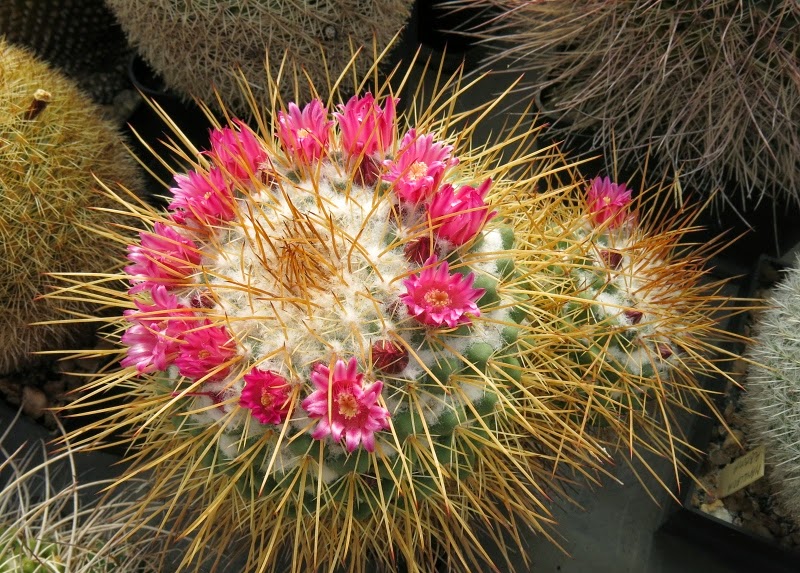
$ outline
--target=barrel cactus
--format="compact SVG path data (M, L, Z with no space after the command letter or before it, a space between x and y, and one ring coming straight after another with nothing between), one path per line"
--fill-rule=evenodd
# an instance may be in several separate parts
M782 280L772 291L768 299L768 308L760 313L754 329L754 340L745 353L749 363L744 394L742 399L743 411L747 424L747 439L753 445L764 445L768 475L775 487L778 500L795 522L800 524L800 469L797 462L800 457L800 424L798 418L800 387L800 341L797 334L800 323L800 261L796 260L794 265L787 270Z
M92 223L108 226L114 219L114 215L97 209L113 205L99 194L95 175L107 181L120 181L130 186L139 186L138 171L114 126L100 118L100 110L67 79L22 49L0 40L0 167L0 301L3 311L3 323L0 327L0 372L6 372L22 367L32 359L31 353L63 346L78 329L75 324L52 324L33 327L30 323L64 319L63 308L79 314L87 307L78 301L38 300L54 283L45 273L109 270L117 262L119 254L113 239L86 233L84 227Z
M38 56L64 72L99 104L112 104L116 96L129 86L127 67L132 51L112 13L102 0L6 0L0 6L0 32L9 42L29 48Z
M715 346L729 336L717 326L721 317L738 311L741 305L722 293L726 279L712 279L705 264L716 242L699 249L689 247L696 209L680 210L669 215L664 203L673 192L663 185L633 197L632 190L605 177L595 177L582 185L582 201L565 203L541 215L535 234L542 270L531 277L532 289L544 293L537 302L541 310L557 317L555 327L562 335L549 340L556 344L542 355L559 355L564 389L572 403L581 403L582 421L621 460L642 464L652 472L646 451L673 460L675 478L688 470L683 464L693 449L685 432L686 414L700 408L716 412L712 399L702 385L702 375L720 374L732 358ZM665 485L666 476L655 476Z
M407 104L415 115L397 115L398 100L387 85L329 107L320 99L280 106L270 122L257 116L257 130L236 119L211 131L209 150L186 149L192 170L176 175L165 213L107 192L143 231L129 247L124 273L97 276L72 290L76 297L123 309L108 320L107 336L119 346L120 364L87 384L85 396L69 406L104 411L106 417L88 428L103 436L127 429L135 443L129 475L155 472L150 498L166 508L178 534L195 534L184 562L232 544L249 549L242 571L331 569L434 570L513 569L509 551L500 551L506 563L494 564L479 533L502 547L515 546L524 554L522 529L547 530L546 498L563 494L560 477L596 476L607 456L608 441L586 429L601 419L636 451L653 450L674 460L677 445L650 427L670 423L648 409L623 408L643 397L664 409L693 407L681 397L703 395L688 379L714 362L697 360L692 336L711 329L709 320L696 320L720 307L719 298L694 296L691 285L703 272L673 253L682 233L672 230L647 244L631 222L636 215L625 194L584 193L581 180L560 154L530 151L536 132L522 120L496 147L471 147L471 139L485 109L454 115L451 107L464 87L448 84L429 107L420 100ZM667 296L663 272L684 265L685 323L653 333L652 320L630 318L644 303L639 299L608 300L632 272L631 297L659 283ZM652 371L622 363L624 328L655 364ZM588 300L596 308L623 307L624 317L583 319L571 303ZM623 254L594 259L579 250L604 245ZM618 284L601 288L586 276L619 272ZM629 417L646 419L633 428L647 432L639 441L630 438ZM128 401L110 403L103 394L120 389ZM662 275L641 268L663 256ZM581 358L598 351L605 366ZM670 361L666 346L685 356ZM643 221L641 235L658 228ZM117 292L108 285L125 281Z
M800 199L799 158L800 142L795 126L800 122L800 8L795 0L692 0L677 2L662 0L628 0L620 2L565 0L530 2L522 0L462 0L454 6L488 5L496 9L496 17L477 33L497 48L492 64L529 71L527 86L540 94L543 106L559 136L579 135L593 137L593 144L627 165L635 165L651 154L650 162L675 172L684 189L719 189L716 203L747 211L765 197L796 205Z
M284 75L278 86L284 97L300 96L304 101L311 97L306 76L321 87L347 67L351 59L353 46L367 46L357 64L360 77L371 67L372 56L380 53L403 27L410 16L411 0L376 0L368 2L341 0L305 3L258 0L243 3L239 0L205 0L198 2L185 2L177 0L107 0L129 38L153 69L162 75L167 86L184 97L192 96L212 105L218 101L214 91L219 93L227 108L241 114L247 113L250 103L242 96L241 79L245 81L261 104L269 109L272 86L267 84L264 69L265 56L273 70L284 69Z

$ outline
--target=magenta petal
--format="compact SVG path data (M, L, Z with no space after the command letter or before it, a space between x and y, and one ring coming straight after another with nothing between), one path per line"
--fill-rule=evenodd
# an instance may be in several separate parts
M347 431L345 440L346 448L348 452L352 452L358 447L362 440L362 433L361 429L357 428L352 428Z
M318 388L302 401L302 405L310 418L318 419L318 425L314 432L314 436L323 436L320 425L328 431L323 435L329 435L336 441L340 441L344 434L347 451L352 451L361 443L364 436L370 435L374 430L387 428L389 412L377 403L383 386L383 382L377 381L366 387L363 386L364 374L359 372L357 360L353 357L349 361L337 360L331 376L328 366L318 365L312 369L311 379Z

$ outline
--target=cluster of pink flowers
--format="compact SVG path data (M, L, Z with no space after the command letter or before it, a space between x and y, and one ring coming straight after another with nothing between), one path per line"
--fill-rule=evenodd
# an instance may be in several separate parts
M419 271L403 281L406 292L399 296L412 318L425 328L458 327L481 315L477 303L484 290L473 288L474 274L451 272L447 261L438 257L468 243L479 235L487 221L495 215L485 201L492 183L489 178L475 187L465 185L457 188L446 182L447 170L458 164L450 146L411 128L396 145L396 98L388 97L382 107L370 93L351 99L331 115L320 100L314 100L301 109L293 103L277 115L276 138L285 155L272 155L257 135L241 122L210 133L209 168L176 175L167 220L156 222L152 231L141 231L139 243L128 247L130 291L137 308L125 312L129 325L121 340L128 348L122 364L143 374L175 367L182 376L199 383L198 391L189 395L205 394L202 384L221 382L235 374L245 382L238 402L262 424L283 424L292 413L297 385L274 371L247 366L238 342L226 325L211 321L206 307L214 304L202 281L202 246L218 229L241 216L238 198L250 188L274 180L282 164L309 174L320 173L312 167L324 160L343 161L357 183L385 181L391 188L400 212L418 226L420 221L427 221L429 230L407 244L404 252L412 268L419 266ZM387 428L389 412L380 404L381 380L366 385L355 358L345 361L338 358L332 366L317 364L309 376L315 389L300 403L310 418L318 420L312 437L343 440L349 452L361 445L370 452L375 448L374 432ZM394 342L384 339L374 343L371 358L373 369L392 374L408 364L408 351Z
M438 250L448 250L462 246L478 236L488 220L497 214L484 202L492 184L491 179L484 180L477 188L467 185L458 188L443 182L448 169L458 164L458 159L452 156L453 147L436 140L433 134L420 134L413 128L404 134L395 157L384 158L395 140L397 99L388 97L384 108L379 106L369 92L362 97L354 96L333 115L339 128L339 141L341 150L358 173L359 163L383 167L380 178L390 184L399 204L416 215L423 212L428 221L436 244L431 244L427 234L410 242L405 249L409 261L426 267L419 274L405 281L407 292L400 298L407 304L410 314L425 326L455 326L470 322L469 316L479 316L480 311L476 303L484 291L470 288L474 277L463 278L460 274L450 274L446 262L439 265L436 258L428 258ZM287 154L297 163L306 164L319 160L329 151L332 125L321 101L314 100L301 109L290 103L288 113L278 113L278 138ZM447 293L437 297L432 293Z

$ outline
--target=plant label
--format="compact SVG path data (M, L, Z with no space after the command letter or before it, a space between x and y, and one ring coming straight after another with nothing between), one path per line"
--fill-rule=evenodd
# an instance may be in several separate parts
M764 446L759 446L735 460L722 469L719 475L717 494L719 498L725 497L741 489L763 477L764 473L764 457L765 453Z

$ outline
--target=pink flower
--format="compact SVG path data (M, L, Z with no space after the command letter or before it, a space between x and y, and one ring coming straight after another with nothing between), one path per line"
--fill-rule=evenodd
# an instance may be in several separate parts
M443 239L456 246L463 245L475 237L482 229L487 221L496 215L496 211L489 212L489 208L484 201L492 182L491 179L487 179L476 189L470 186L462 186L456 192L450 184L444 184L434 196L428 208L429 215L434 232L439 238Z
M194 272L200 261L200 253L195 243L182 235L172 227L161 222L155 222L153 232L140 232L140 245L128 245L128 259L134 263L124 268L133 287L128 291L133 294L157 284L172 286L179 284L188 276Z
M235 341L224 326L213 326L206 320L183 334L183 341L179 349L179 353L174 362L181 375L197 380L206 376L206 381L218 381L226 377L229 372L231 363L237 354Z
M427 199L436 189L440 183L446 169L457 164L459 159L449 157L454 147L438 142L434 142L432 134L417 136L416 130L412 128L404 137L400 145L400 150L394 159L384 161L384 166L388 168L388 173L383 175L383 179L394 183L393 187L400 200L408 203L415 204Z
M295 103L289 103L288 113L278 111L278 137L284 149L298 161L305 164L310 164L319 159L327 149L331 126L333 121L327 121L327 110L319 99L314 99L308 104L301 111Z
M153 305L135 301L138 311L132 310L125 311L125 316L132 324L121 337L121 342L128 346L126 357L120 362L123 367L135 366L139 373L165 370L177 358L181 335L192 326L187 319L193 316L193 312L180 303L175 295L168 292L164 285L155 285L150 292Z
M258 172L261 166L267 159L267 153L254 133L241 120L233 120L239 128L239 132L228 127L212 130L210 134L211 149L208 154L225 173L240 181L247 181Z
M587 201L591 219L594 224L601 225L608 221L610 229L618 227L627 219L627 209L631 201L631 190L627 189L624 184L612 183L608 177L603 178L597 177L592 181L587 194Z
M466 276L456 273L450 275L447 260L437 265L437 257L433 256L428 259L419 275L415 275L402 281L408 291L400 296L401 302L405 303L410 314L423 324L439 327L445 324L451 328L470 323L469 314L477 317L481 314L476 302L484 294L484 289L473 289L474 274L470 273Z
M394 143L395 120L395 107L398 100L391 97L387 98L385 108L381 108L375 101L371 93L367 93L362 97L354 96L344 105L339 106L341 113L333 113L340 127L342 148L351 157L369 156L376 153L383 154Z
M213 168L206 174L201 174L191 170L186 175L178 174L174 177L178 187L170 189L174 197L168 208L173 211L172 218L179 223L184 223L188 219L197 221L205 225L212 225L233 219L235 215L232 191L226 181L223 172L218 168Z
M311 436L315 439L322 439L330 435L334 440L338 441L345 437L345 446L348 452L353 452L361 443L369 453L375 449L374 432L385 429L389 426L387 409L377 403L383 384L380 380L366 387L362 386L363 374L358 372L358 366L355 357L348 362L337 359L332 374L327 366L318 363L312 370L311 379L316 388L301 404L311 418L320 419Z
M244 376L245 386L241 393L239 404L243 407L251 409L251 413L261 424L281 424L286 418L290 409L289 396L291 388L287 380L275 372L254 368Z

